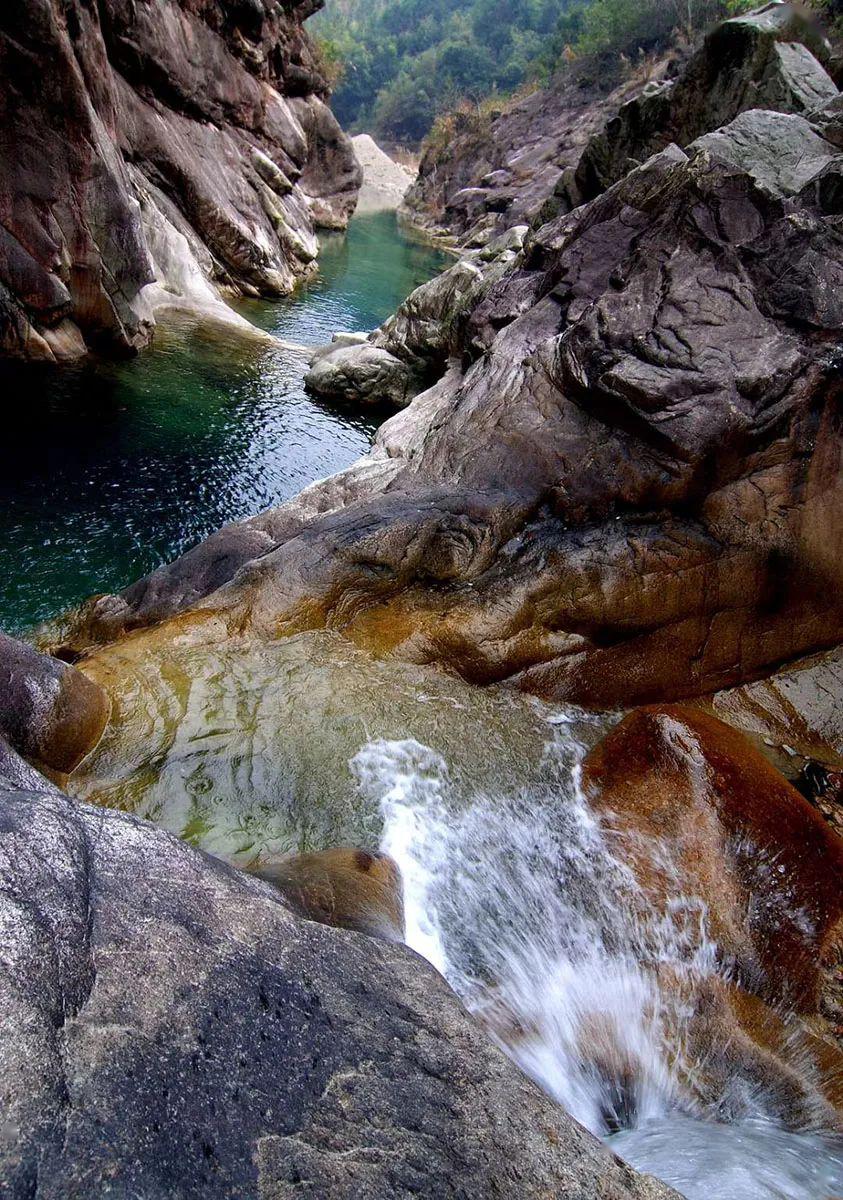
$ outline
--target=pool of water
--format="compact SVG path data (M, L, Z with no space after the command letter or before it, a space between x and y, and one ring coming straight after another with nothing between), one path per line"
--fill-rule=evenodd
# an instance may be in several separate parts
M159 327L153 347L135 359L117 364L92 360L72 366L1 364L0 379L4 404L4 436L0 444L0 628L17 632L97 592L118 590L191 546L229 520L243 518L286 499L314 480L344 467L365 451L384 413L347 411L312 401L303 391L304 356L217 327L181 321ZM286 301L241 303L239 310L258 326L289 341L317 346L339 329L373 329L416 287L444 265L442 254L403 235L393 213L378 213L355 219L347 235L324 238L318 278Z

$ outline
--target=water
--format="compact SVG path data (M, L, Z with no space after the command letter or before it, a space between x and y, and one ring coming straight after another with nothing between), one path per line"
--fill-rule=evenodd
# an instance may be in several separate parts
M310 482L345 467L366 450L383 413L345 411L312 401L303 391L304 357L214 326L172 321L157 331L154 347L134 360L116 364L92 360L76 366L0 365L0 385L4 399L4 435L0 442L0 629L20 630L69 607L93 593L117 590L182 552L229 520L242 518L287 499ZM442 255L401 235L393 213L381 213L357 218L346 237L331 235L324 239L318 279L284 302L241 304L239 309L259 326L287 340L310 345L324 343L338 329L373 329L418 285L441 268Z
M751 1063L732 1053L721 1026L701 1016L700 996L725 1013L732 983L721 971L703 900L684 893L681 878L674 878L668 903L657 904L629 869L623 847L588 807L579 785L580 747L563 724L545 746L544 779L524 788L457 796L445 757L413 739L369 741L351 762L362 793L380 806L384 822L381 846L399 862L404 878L408 942L443 973L468 1007L516 1062L571 1113L639 1169L658 1175L692 1200L823 1200L843 1194L843 1142L814 1128L784 1129L775 1084L758 1073L764 1051ZM794 1034L792 1057L784 1066L811 1078L811 1065ZM666 850L660 843L651 852L661 871L672 871Z

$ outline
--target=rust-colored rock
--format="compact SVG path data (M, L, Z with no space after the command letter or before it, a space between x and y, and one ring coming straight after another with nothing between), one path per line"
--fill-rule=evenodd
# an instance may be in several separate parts
M301 855L275 862L261 862L249 868L252 873L272 883L298 914L321 923L348 929L393 941L403 941L404 927L402 884L399 869L388 855L357 848L332 848L324 851Z
M100 739L109 714L109 701L101 688L72 666L41 654L31 647L0 633L0 741L5 739L14 751L31 763L60 775L72 771Z
M640 709L630 715L589 755L584 768L585 785L627 849L647 888L663 898L679 887L706 901L712 932L727 966L741 987L773 1004L784 1003L810 1015L819 1012L823 965L839 950L843 912L843 843L809 804L739 732L689 705ZM651 854L654 846L661 847L679 875L673 878Z

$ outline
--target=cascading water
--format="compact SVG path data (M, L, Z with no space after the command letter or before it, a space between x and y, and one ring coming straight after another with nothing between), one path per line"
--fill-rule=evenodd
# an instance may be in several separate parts
M417 741L371 741L350 763L363 793L380 806L384 823L381 847L397 861L404 877L407 941L444 974L466 1004L516 1062L583 1124L611 1141L614 1149L633 1164L672 1183L691 1200L823 1200L843 1194L843 1145L817 1131L788 1132L777 1122L762 1090L732 1078L719 1096L704 1096L693 1083L707 1068L689 1031L695 993L723 981L704 902L685 893L665 846L651 846L652 859L671 884L669 901L659 904L644 889L625 860L617 833L592 812L580 786L581 749L564 723L555 728L546 749L539 784L526 792L468 797L451 781L445 759Z

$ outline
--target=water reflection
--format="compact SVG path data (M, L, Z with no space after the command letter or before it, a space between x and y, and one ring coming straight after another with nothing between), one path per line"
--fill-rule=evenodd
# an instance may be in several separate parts
M7 414L0 456L0 628L21 629L74 604L93 592L117 590L225 524L288 498L315 479L345 467L367 449L380 414L343 411L312 402L302 391L303 356L265 343L244 339L217 326L198 327L182 321L159 329L154 347L133 361L116 364L92 361L73 366L1 364L0 379ZM373 328L419 283L438 270L442 257L400 235L393 213L360 217L346 238L327 238L317 281L286 302L243 305L251 320L287 339L308 344L323 342L338 328Z

